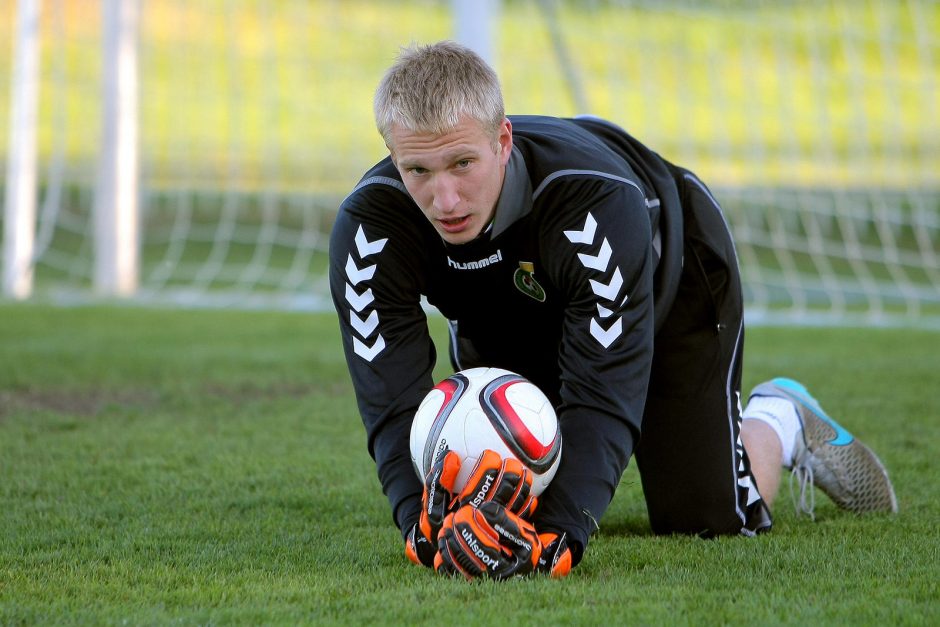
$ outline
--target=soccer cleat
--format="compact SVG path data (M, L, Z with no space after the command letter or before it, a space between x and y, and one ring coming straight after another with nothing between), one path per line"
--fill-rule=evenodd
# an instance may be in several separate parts
M886 470L876 455L843 427L827 415L802 384L788 378L777 378L756 386L750 396L766 396L784 398L794 403L802 429L797 435L794 449L791 480L791 490L797 500L793 485L794 480L799 481L799 500L796 506L799 511L813 516L814 496L811 485L816 485L840 508L857 513L872 512L897 512L898 508L896 496Z

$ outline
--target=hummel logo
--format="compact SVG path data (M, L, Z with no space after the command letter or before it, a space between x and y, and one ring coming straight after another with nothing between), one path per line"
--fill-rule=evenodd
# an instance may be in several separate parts
M353 287L347 282L345 292L345 298L350 305L355 311L360 312L374 300L373 292L371 288L366 289L362 294L357 293Z
M373 279L378 264L366 265L360 268L350 251L344 268L347 278L345 289L345 298L351 308L349 322L353 330L363 338L352 337L353 352L370 362L387 346L382 334L377 334L371 345L367 344L362 340L370 338L377 330L379 323L378 313L374 308L366 314L365 309L374 303L375 297L371 287L367 287L363 292L358 292L355 286ZM366 237L361 223L354 238L355 248L361 261L370 256L381 252L387 243L388 237L370 241Z
M350 322L352 327L364 338L368 338L376 328L378 324L378 312L373 309L366 319L362 319L354 312L350 310Z
M607 324L606 329L599 320L608 320L612 318L616 310L596 303L598 317L590 320L589 333L606 349L618 338L622 335L623 329L622 317L618 317ZM588 279L592 292L602 301L616 302L624 284L623 276L619 268L615 266L609 280ZM604 237L596 254L578 253L578 259L586 269L604 273L608 272L613 251L608 239ZM565 230L564 234L572 244L580 244L593 245L597 231L597 221L589 211L581 230ZM627 301L628 294L622 300L621 305Z
M371 347L367 345L357 338L353 338L353 344L354 352L367 361L371 362L377 354L381 352L385 347L385 343L384 338L379 334Z
M591 279L589 280L592 290L596 295L609 301L615 300L623 284L623 279L619 268L615 268L613 275L607 284Z
M460 270L470 270L481 269L497 263L503 260L501 249L498 249L495 253L479 260L466 262L459 262L454 260L448 256L447 259L448 266Z
M347 277L352 285L357 285L360 281L369 280L373 277L377 266L373 264L360 269L353 260L353 255L349 253L345 267L345 270Z
M599 253L595 256L579 253L578 256L583 265L588 268L600 271L606 271L609 262L611 257L612 250L606 237L604 238Z
M598 320L592 318L590 325L590 334L606 349L622 334L622 318L617 318L615 322L606 330L596 321Z
M381 252L388 240L388 238L384 238L370 242L366 238L361 224L355 236L355 242L360 258L364 258L375 253Z
M580 231L569 230L564 232L565 235L571 243L576 244L578 243L589 244L593 243L597 225L596 221L590 212L588 212L583 229Z

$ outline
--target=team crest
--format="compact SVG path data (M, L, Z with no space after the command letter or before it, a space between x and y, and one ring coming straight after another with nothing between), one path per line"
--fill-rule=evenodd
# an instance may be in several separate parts
M531 262L519 261L519 267L514 274L514 283L517 289L526 295L540 302L546 301L546 294L543 288L536 280L534 276L534 264Z

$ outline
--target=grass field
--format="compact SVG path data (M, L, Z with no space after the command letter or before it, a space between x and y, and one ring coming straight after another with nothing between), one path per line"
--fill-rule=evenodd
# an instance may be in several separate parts
M940 623L940 493L935 455L940 446L939 333L898 329L754 328L748 336L745 387L780 373L803 379L831 412L880 453L896 484L901 510L897 516L856 517L839 512L820 494L816 522L797 518L783 488L773 533L753 540L651 537L635 470L631 467L582 564L563 582L539 578L495 584L442 579L406 562L365 446L332 315L95 307L67 309L0 303L0 624L372 624L805 624L934 625Z

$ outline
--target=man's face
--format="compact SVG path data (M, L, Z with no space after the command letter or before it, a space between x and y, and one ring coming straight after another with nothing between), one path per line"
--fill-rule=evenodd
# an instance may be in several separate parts
M450 244L463 244L477 237L491 220L502 186L506 164L509 158L512 144L511 125L508 119L504 119L495 142L483 129L479 122L465 117L452 131L442 135L411 132L394 125L391 134L390 153L409 193L443 239Z

